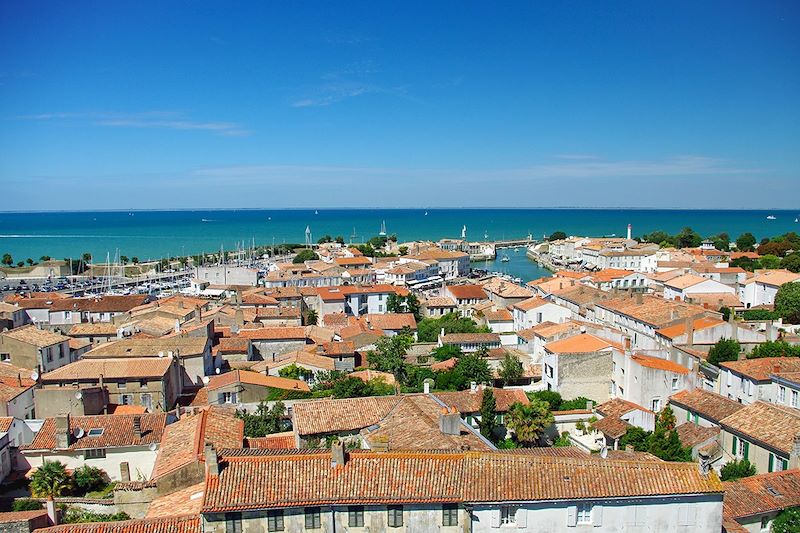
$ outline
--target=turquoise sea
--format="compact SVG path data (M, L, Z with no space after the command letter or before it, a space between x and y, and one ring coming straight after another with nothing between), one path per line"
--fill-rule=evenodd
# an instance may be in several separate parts
M61 212L0 212L0 254L10 253L16 261L48 255L55 258L76 257L87 251L97 257L114 256L115 252L144 260L223 249L232 250L240 242L268 245L272 243L303 242L306 226L310 228L314 240L326 234L360 242L377 234L383 220L389 234L397 234L399 240L432 239L459 236L465 224L469 240L522 238L531 233L535 239L559 230L569 234L625 236L627 224L632 223L634 236L657 230L676 232L688 225L705 236L725 231L733 238L748 230L758 238L800 230L800 223L794 222L800 211L695 210L571 209L369 209L304 210L298 209ZM489 270L507 270L510 274L529 279L536 277L537 272L528 272L524 253L511 254L512 262L489 264ZM776 216L776 220L767 220L768 215Z

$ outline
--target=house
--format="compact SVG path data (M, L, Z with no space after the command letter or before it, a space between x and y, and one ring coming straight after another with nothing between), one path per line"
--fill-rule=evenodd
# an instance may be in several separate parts
M32 371L6 363L0 363L0 417L12 417L23 420L35 418L34 392L35 380L31 379Z
M721 362L718 383L720 394L744 404L748 404L760 400L773 402L778 399L773 395L777 392L769 376L783 372L800 372L800 358L790 357L773 357Z
M608 341L587 333L580 333L570 337L548 343L544 346L543 367L543 382L548 390L558 391L566 400L582 396L601 402L609 398L612 380L613 352L616 348ZM618 387L616 392L622 396L624 392Z
M694 383L689 368L664 358L636 353L632 353L628 350L622 352L615 350L613 354L612 368L611 395L619 397L639 405L647 406L651 411L658 412L665 407L670 396L681 390L694 388Z
M556 304L571 310L572 318L579 319L587 319L594 316L594 307L596 303L610 298L609 293L580 283L576 283L574 279L559 281L557 286L552 288L548 298Z
M614 268L606 268L592 274L585 282L589 285L601 290L606 291L617 289L645 292L647 291L651 280L645 275L640 272L635 272L631 270L627 270Z
M758 473L765 473L800 468L800 410L785 407L762 401L757 401L719 421L721 428L720 443L723 453L721 465L736 459L747 459L755 466Z
M527 288L497 277L494 277L482 283L482 287L495 307L500 308L506 308L534 296L533 291Z
M147 303L150 298L148 295L137 295L108 295L100 297L68 298L54 300L49 309L49 316L48 320L50 325L67 325L84 323L111 322L116 316L128 313L133 309Z
M682 446L691 449L691 455L693 460L705 460L710 457L713 460L719 450L718 442L720 431L719 427L709 427L701 426L692 422L683 422L678 424L675 430Z
M769 375L773 385L773 390L771 396L773 402L777 404L795 408L800 408L800 371L792 372L779 372Z
M533 327L544 322L561 323L569 319L572 314L571 310L539 297L532 297L516 303L512 305L513 323L513 328L517 331Z
M18 306L5 302L0 302L0 331L5 331L23 326L27 323L28 317L25 310Z
M335 358L303 351L296 351L284 354L280 360L275 362L264 362L258 363L251 368L251 370L260 371L262 364L268 374L272 376L279 376L280 371L285 368L293 365L314 373L336 370L336 365Z
M530 402L524 391L520 389L508 389L488 387L480 385L473 389L462 391L449 391L433 393L435 397L449 407L457 410L468 425L478 429L481 420L480 409L484 391L489 389L495 397L497 417L496 423L501 426L505 425L505 415L514 403L520 403L527 406Z
M499 335L495 333L452 333L450 334L440 334L438 341L438 346L449 345L458 346L464 353L474 352L484 348L489 350L493 348L498 348L501 344Z
M533 361L540 362L544 355L544 346L548 343L562 338L571 336L579 332L582 326L578 322L569 320L558 324L547 321L541 323L531 328L522 329L517 332L518 343L518 347L532 356Z
M183 383L181 366L176 357L166 356L162 358L143 358L135 357L104 359L83 359L42 375L40 379L41 388L36 390L35 397L36 413L39 418L69 413L86 415L103 413L110 405L135 405L151 411L166 411L172 408L181 392Z
M723 284L715 280L692 274L685 274L664 282L664 287L663 298L670 300L677 300L682 301L690 299L695 295L699 294L708 295L718 295L723 298L726 295L736 295L736 288Z
M52 523L48 516L48 511L44 509L38 510L4 512L0 512L0 530L18 533L29 533L35 530L41 531Z
M394 336L404 331L414 332L417 328L417 324L413 314L409 313L389 313L377 314L370 313L361 316L359 320L366 324L368 330L379 330L388 336Z
M36 530L40 533L140 533L144 532L151 533L202 533L201 522L199 515L187 515L152 518L136 519L113 522L67 524Z
M691 390L683 390L669 397L669 403L677 421L687 421L703 427L717 427L723 419L737 412L744 407L742 404L710 391L699 388Z
M262 374L257 372L242 370L232 370L231 372L211 377L207 385L209 404L227 404L236 405L246 403L256 404L268 397L271 389L278 389L290 392L310 392L309 385L302 381Z
M173 356L178 360L182 369L186 385L198 385L202 383L202 377L214 374L216 369L221 367L221 358L213 358L211 346L211 339L206 334L198 336L183 335L152 339L148 338L127 338L113 342L101 344L83 355L82 359L100 359L104 360L118 358L146 358L157 359Z
M69 470L85 465L93 466L104 470L112 481L146 480L150 478L164 430L169 421L165 412L139 415L66 416L46 418L31 444L21 447L20 451L32 468L39 468L44 461L61 461Z
M593 429L603 435L605 445L613 450L617 450L619 446L619 441L631 427L639 427L647 431L653 431L655 427L656 413L635 403L619 398L614 398L596 406L594 411L599 420L592 425Z
M795 273L782 269L773 270L758 271L755 275L749 278L740 286L739 293L740 298L745 308L774 305L775 297L780 287L787 283L793 283L800 282L800 273Z
M1 333L0 334L0 362L7 362L18 367L48 371L61 367L72 362L69 344L69 337L40 328L34 325L28 325Z
M474 305L489 300L488 296L481 286L472 284L464 284L460 285L451 285L444 287L443 296L452 299L462 316L472 316L472 308Z
M305 327L274 327L272 328L242 329L230 336L241 338L249 339L252 345L253 355L264 360L272 360L274 356L301 349L308 343Z
M434 453L408 451L393 453L358 450L346 452L339 443L330 450L294 451L249 450L219 455L209 471L202 511L203 528L206 533L218 533L256 529L296 531L352 531L368 523L371 531L401 531L454 533L467 530L477 533L511 530L520 532L588 530L629 531L637 524L663 533L682 532L719 533L722 519L722 485L714 472L702 473L695 464L579 457L536 450L513 453L499 451Z
M480 320L488 327L491 332L499 335L502 346L517 345L517 336L515 332L513 316L511 312L506 309L489 309L482 312Z
M449 297L431 297L421 303L421 311L424 316L430 318L440 318L440 317L450 313L456 312L458 308L455 300Z
M746 347L751 347L766 341L768 337L760 332L740 325L732 320L726 322L716 317L703 316L699 318L690 318L676 324L656 330L656 339L659 346L665 349L678 345L698 348L706 352L721 339L734 339Z
M110 322L96 322L94 323L80 323L70 326L67 334L70 338L86 340L91 345L96 345L111 341L118 340L119 334L120 326ZM163 319L170 323L163 334L167 333L173 330L174 326L174 322L167 319Z
M724 492L723 509L723 526L728 533L735 533L772 531L772 522L782 510L800 505L800 469L761 474L723 483Z
M419 261L433 260L437 262L439 267L439 275L446 280L449 280L468 275L470 259L468 254L463 252L444 250L434 247L417 253L406 256L407 259Z

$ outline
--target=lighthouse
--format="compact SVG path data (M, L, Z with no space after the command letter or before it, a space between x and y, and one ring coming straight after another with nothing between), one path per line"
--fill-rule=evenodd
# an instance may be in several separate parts
M632 236L632 225L629 223L627 226L627 239L630 240L631 240Z

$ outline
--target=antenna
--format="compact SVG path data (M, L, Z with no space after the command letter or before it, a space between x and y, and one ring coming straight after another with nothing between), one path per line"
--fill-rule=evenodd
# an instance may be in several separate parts
M79 439L82 438L85 434L84 430L80 427L76 427L73 432L75 437Z

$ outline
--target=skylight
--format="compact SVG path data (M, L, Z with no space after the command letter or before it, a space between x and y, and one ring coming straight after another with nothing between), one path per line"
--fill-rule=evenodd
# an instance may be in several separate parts
M87 436L92 437L98 437L102 435L104 430L102 429L104 428L93 428L88 431Z

